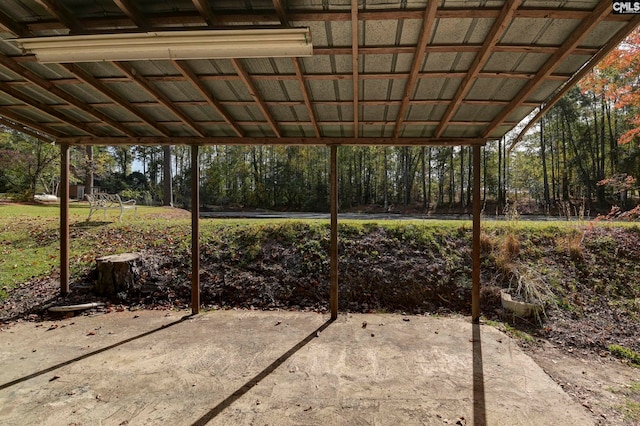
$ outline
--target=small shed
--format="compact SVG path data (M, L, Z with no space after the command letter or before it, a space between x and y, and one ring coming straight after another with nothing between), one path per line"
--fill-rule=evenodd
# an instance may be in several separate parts
M85 195L85 189L84 185L75 184L71 184L69 187L69 198L77 200L83 200Z

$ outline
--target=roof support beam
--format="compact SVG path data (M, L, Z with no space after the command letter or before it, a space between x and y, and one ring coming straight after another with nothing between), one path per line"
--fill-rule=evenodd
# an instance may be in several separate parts
M133 136L133 133L122 124L84 102L66 92L50 81L43 78L24 67L5 55L0 54L0 65L18 74L26 80L55 95L61 99L89 114L118 130L125 135Z
M275 10L279 20L283 25L287 25L288 27L288 20L286 11L284 6L282 2L282 0L272 0L274 7Z
M479 72L477 78L497 78L530 79L535 77L535 74L523 72ZM407 79L409 75L407 72L395 72L393 73L359 73L360 80L376 80ZM304 74L305 80L351 80L353 76L352 73L319 73L315 74ZM417 79L428 78L464 78L466 72L452 72L431 71L418 73ZM298 80L297 74L252 74L253 81L266 80L287 81ZM200 74L197 79L205 81L234 81L240 79L237 74ZM147 76L147 81L154 82L158 81L162 82L181 81L186 81L185 77L180 75L172 76ZM97 80L107 83L116 83L129 80L125 77L96 77ZM547 79L565 81L572 76L568 74L550 74ZM48 81L58 84L74 84L79 82L75 79L63 78ZM23 84L22 82L9 82L10 85L18 85ZM11 59L17 63L21 62L16 60L12 57ZM362 53L361 48L358 53Z
M271 128L277 137L281 138L281 133L274 119L270 113L265 102L261 97L250 76L241 63L239 59L232 59L230 60L238 75L245 85L250 95L254 100Z
M401 132L401 127L405 117L409 104L409 102L415 89L418 75L424 62L425 54L425 49L428 43L431 33L437 9L437 1L430 1L423 13L423 20L422 29L419 37L410 72L405 88L404 94L397 118L394 131L394 137L398 138Z
M359 101L360 106L400 106L401 100L368 100L366 101ZM462 104L471 105L507 105L509 101L493 100L468 100L463 100ZM446 105L450 102L447 100L437 100L414 100L410 101L410 105ZM267 101L266 105L293 106L306 105L304 100L300 101ZM352 105L352 101L314 101L314 105L348 106ZM221 101L220 104L224 106L249 106L255 103L252 101ZM208 105L208 101L180 101L173 103L178 106L199 106ZM540 103L526 102L521 105L533 107L538 107ZM148 104L142 102L135 102L131 105L138 106L144 106ZM109 104L91 104L94 105L111 105Z
M215 18L213 11L210 5L208 0L192 0L195 7L198 11L201 16L209 26L213 26Z
M30 35L30 33L27 27L19 23L6 14L2 11L0 11L0 29L1 29L14 35L24 37Z
M450 126L467 127L479 127L483 128L489 123L486 121L451 121ZM404 122L407 127L412 126L431 126L435 127L439 124L439 120L412 120ZM296 120L294 121L280 121L279 125L283 127L308 126L313 124L309 121ZM342 126L347 127L353 124L351 121L332 121L328 120L317 122L322 126ZM264 125L264 121L249 121L239 121L238 124L243 127L253 126L258 127ZM385 126L393 124L387 121L380 121L368 120L362 123L371 126ZM199 121L198 124L203 125L218 126L226 124L224 121L205 120L207 121ZM177 121L163 121L161 122L166 128L181 126L183 122ZM507 122L504 123L515 127L519 122Z
M90 135L98 136L98 133L86 124L60 113L50 106L34 99L2 82L0 82L0 91L1 91L22 102L44 112L49 115L82 131Z
M569 36L563 43L560 49L548 59L536 74L536 76L528 82L506 107L496 116L492 122L483 133L482 137L491 137L492 132L504 122L508 115L524 102L527 98L552 72L591 31L600 22L612 11L611 4L605 1L601 1L587 18L583 20L580 24Z
M152 29L165 28L169 26L183 25L192 26L202 24L203 19L207 20L208 13L202 11L207 9L208 4L207 0L192 0L196 10L167 14L158 14L148 17L148 22ZM215 16L211 13L208 20L214 20L217 25L233 24L239 22L248 22L257 24L272 23L278 20L275 12L259 10L250 12L242 11L219 11ZM582 19L590 14L588 10L569 8L560 10L551 8L523 8L518 10L515 18L564 19ZM422 19L424 9L413 9L381 10L364 10L359 13L359 20L381 20ZM436 18L460 19L469 18L495 19L500 13L500 8L483 8L479 10L468 8L440 8L435 15ZM351 21L351 12L339 11L310 11L289 11L288 16L289 21ZM88 30L99 30L109 27L128 27L131 23L129 18L121 17L103 17L99 18L82 19L81 24ZM38 32L65 28L61 22L47 20L27 24L28 32ZM617 15L610 15L607 19L613 20L622 19ZM51 0L38 0L43 3Z
M187 61L174 61L172 63L181 73L198 91L204 98L209 106L210 106L219 114L238 136L242 137L244 134L242 130L234 119L228 113L222 105L217 101L195 73L188 65Z
M451 102L450 102L435 131L434 136L441 137L451 119L460 106L462 101L476 81L477 76L491 56L494 47L500 39L509 25L516 10L521 5L521 0L508 0L504 5L498 18L496 19L479 52L475 57L465 76L459 86Z
M338 189L338 166L337 168L338 159L337 146L333 145L330 148L330 251L330 306L331 320L336 320L338 316L339 278L339 257L338 234L338 206L339 202Z
M437 126L440 121L436 120L408 120L404 122L406 126ZM483 127L487 125L488 121L451 121L450 126L460 126L471 127L469 126ZM284 127L289 126L310 126L313 124L309 121L305 121L297 120L295 121L280 121L279 124ZM353 123L349 121L332 121L328 120L318 122L319 125L328 126L342 126L347 127ZM362 123L371 126L385 126L393 124L387 121L382 121L368 120ZM264 122L258 121L241 121L237 123L243 126L260 126L264 124ZM225 124L220 121L209 121L200 121L199 124L220 125ZM182 122L169 122L164 121L162 122L165 126L180 125ZM518 124L517 122L506 122L509 124L514 126Z
M301 66L300 59L296 57L291 57L295 72L295 79L298 81L305 105L316 137L320 137L320 132L308 89L305 80L305 76ZM289 24L286 10L281 0L273 0L273 4L280 21L284 26L289 27Z
M76 64L62 64L67 70L81 81L90 86L108 98L116 104L120 106L149 126L158 132L166 136L170 136L170 133L166 130L160 127L158 123L147 117L135 108L131 103L108 87L101 81L96 78Z
M80 80L97 90L119 105L123 107L159 132L168 136L167 132L159 128L153 121L146 119L133 109L126 100L102 84L94 77L75 64L61 64L71 73ZM74 98L52 84L50 91L70 103L81 108L86 112L103 121L111 125L131 137L133 133L115 120L100 112L88 106L84 108L80 106L82 102ZM70 28L71 32L83 32L83 27L71 14L54 0L35 0L39 3L50 13L64 23ZM24 72L19 72L25 79L30 74L24 75ZM123 6L128 3L128 0L124 0ZM9 67L7 62L2 64ZM15 68L10 68L16 72ZM34 80L34 84L39 84ZM117 4L119 0L115 0Z
M137 83L159 103L169 110L185 124L193 130L198 136L205 136L204 132L198 128L197 124L187 115L177 107L173 105L172 101L150 83L128 63L124 62L113 62L111 63L124 73L133 81Z
M241 138L233 137L171 137L171 143L175 145L230 145L243 146L266 145L301 146L319 146L336 145L359 146L466 146L485 145L487 140L483 138L375 138L368 137L352 138L330 138L324 137L314 138L282 137L245 137ZM138 137L128 138L122 137L118 138L112 137L65 137L58 140L71 145L105 145L109 146L128 145L144 145L155 146L167 144L167 139L163 137Z
M562 46L546 45L515 45L497 45L493 48L493 52L510 53L555 54ZM403 54L414 54L416 49L415 46L407 45L379 45L375 46L359 47L359 53L363 55ZM436 45L430 45L425 47L426 53L474 53L478 52L482 49L482 45L470 44L438 44ZM352 47L318 46L313 47L313 55L352 55ZM592 55L596 53L598 49L585 47L577 47L570 53L576 55ZM23 56L15 57L15 60L21 62L36 62L36 55L27 55ZM114 34L118 34L117 30Z
M13 129L41 140L48 139L52 140L52 137L59 136L57 132L46 129L41 126L35 125L32 123L23 122L23 119L19 120L8 119L4 117L0 117L0 125ZM3 109L1 114L8 117L17 116L10 112L7 115Z
M83 31L83 27L75 17L63 6L59 4L57 0L36 0L46 11L67 27L71 33L78 33Z
M69 195L70 171L69 145L64 142L60 144L60 172L61 180L59 185L61 194L60 207L60 292L63 296L69 293L70 287L69 278L70 280L70 250Z
M513 53L524 53L553 54L561 47L557 46L536 45L538 46L514 45L496 45L492 50L496 52ZM483 46L472 44L441 44L426 46L425 49L426 53L473 53L480 52L483 48ZM365 54L414 54L416 48L413 46L399 45L401 46L391 46L382 45L378 46L360 47L360 53ZM351 47L317 47L313 48L313 55L347 55L351 54ZM572 53L578 55L590 55L595 53L597 49L587 48L576 48Z
M132 80L139 84L148 93L168 109L182 121L199 135L204 137L204 134L186 114L172 103L167 97L149 83L144 77L140 76L130 64L118 62L111 63L118 68L126 75L128 79ZM129 0L114 0L117 6L134 22L136 26L143 30L147 30L149 27L148 21L143 17L139 8ZM183 74L188 80L189 76ZM204 99L209 99L206 95Z
M353 102L353 125L354 137L358 139L359 133L359 60L358 45L359 41L358 32L358 0L352 0L351 11L351 20L352 40L351 44L352 68Z
M478 323L480 315L480 298L481 276L481 220L482 206L480 197L481 173L481 146L473 146L473 187L472 185L473 204L472 209L473 213L472 230L472 322ZM473 420L478 420L478 417Z
M200 166L199 161L199 145L192 145L191 148L191 238L191 256L192 268L191 302L192 314L198 314L200 309L200 221L200 175L199 170Z
M143 18L140 9L133 3L129 0L112 0L116 5L124 13L132 20L135 25L142 29L148 29L149 25L145 18Z
M316 137L320 137L321 133L318 124L313 107L308 89L305 82L305 77L304 73L301 68L300 59L293 57L292 60L293 64L300 87L305 105L308 112L311 123Z

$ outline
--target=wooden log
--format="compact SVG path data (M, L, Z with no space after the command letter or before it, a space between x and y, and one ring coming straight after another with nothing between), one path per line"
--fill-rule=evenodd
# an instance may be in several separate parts
M98 276L94 289L97 294L105 296L115 296L119 293L126 292L135 287L138 279L142 259L138 253L121 253L123 254L104 256L96 259Z

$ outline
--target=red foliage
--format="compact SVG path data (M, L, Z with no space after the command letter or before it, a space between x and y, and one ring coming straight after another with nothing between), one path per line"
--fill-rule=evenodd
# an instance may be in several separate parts
M610 212L606 215L598 215L595 219L595 221L600 221L604 220L611 221L615 220L632 221L640 219L640 204L634 208L630 210L626 211L622 211L620 207L616 206L612 206Z
M626 190L634 189L636 185L637 180L633 176L625 174L617 174L602 180L597 183L598 186L607 186L612 188L615 193L619 193Z
M604 58L579 84L582 92L590 92L611 102L616 108L637 107L640 103L640 27L638 27L615 49ZM626 144L640 137L640 114L637 113L629 118L629 123L632 128L621 136L618 141L619 144Z

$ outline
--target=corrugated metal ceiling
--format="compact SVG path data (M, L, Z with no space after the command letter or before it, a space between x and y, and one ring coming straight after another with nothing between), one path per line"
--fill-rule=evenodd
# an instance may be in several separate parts
M392 1L264 0L260 1L48 0L3 0L0 4L0 123L38 136L78 143L168 143L230 143L311 143L480 144L503 135L538 106L554 102L569 85L576 83L579 71L591 66L639 23L638 15L612 15L612 2L589 1ZM310 27L315 52L312 57L298 58L189 60L180 64L170 61L135 61L121 63L38 64L33 56L17 48L15 38L71 34L220 28L242 25Z

